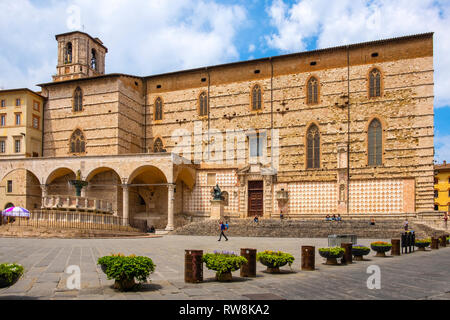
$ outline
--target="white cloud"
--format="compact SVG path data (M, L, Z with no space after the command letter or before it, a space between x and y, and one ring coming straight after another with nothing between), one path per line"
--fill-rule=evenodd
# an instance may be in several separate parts
M270 47L286 52L300 51L305 50L307 41L317 37L317 47L322 48L340 45L434 31L434 41L435 97L435 107L450 106L450 77L447 76L450 72L450 5L449 1L417 0L374 0L370 1L358 0L342 0L338 1L318 0L301 0L289 6L281 0L275 0L267 10L271 23L277 31L265 38Z
M448 163L450 163L450 135L442 135L438 132L436 132L436 134L434 138L435 148L435 159L438 163L442 163L444 160Z
M255 51L256 47L254 44L250 44L248 48L248 51L249 53L253 53Z
M0 55L0 88L27 87L37 89L34 84L51 81L51 76L56 70L57 45L53 35L70 31L67 26L68 15L67 10L72 4L81 8L81 23L85 28L85 32L95 37L99 37L109 49L106 60L106 73L116 72L134 74L142 76L216 64L238 59L239 54L234 44L235 37L246 18L246 11L241 5L219 4L217 0L159 0L149 1L101 0L97 1L87 0L61 1L51 0L47 3L34 4L31 0L17 0L13 1L0 1L0 41L2 48Z

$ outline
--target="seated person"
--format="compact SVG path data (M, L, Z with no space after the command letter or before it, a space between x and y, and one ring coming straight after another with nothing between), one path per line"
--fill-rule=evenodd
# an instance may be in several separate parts
M336 219L336 221L342 221L342 219L339 213L338 216Z
M149 233L155 233L155 230L154 226L151 226L148 230Z
M257 222L259 221L258 216L255 216L254 218L254 222L258 223Z
M330 221L331 219L330 215L327 215L325 219L325 221Z
M375 225L375 220L373 217L370 222L370 225Z
M337 220L336 219L336 216L335 213L331 219L333 221Z

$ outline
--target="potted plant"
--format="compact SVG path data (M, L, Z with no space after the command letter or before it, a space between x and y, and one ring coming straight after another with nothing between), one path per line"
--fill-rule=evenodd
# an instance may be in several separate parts
M377 252L376 256L379 257L386 257L386 255L385 253L391 250L392 246L390 243L381 241L379 241L371 243L371 249Z
M108 280L115 279L114 288L124 292L132 289L136 286L135 278L140 282L145 282L151 273L153 273L156 267L151 259L147 257L131 255L129 256L125 256L121 254L116 254L118 255L105 256L98 259L98 263L102 268L103 272L107 275Z
M260 262L267 267L267 272L272 273L280 273L280 267L285 266L287 263L290 267L295 259L291 254L279 251L278 252L267 250L258 253L256 259Z
M208 269L216 271L216 279L219 281L232 281L232 271L239 270L242 265L247 263L248 261L245 257L239 256L232 252L224 251L220 252L215 250L214 253L208 253L203 256L203 261Z
M345 249L340 247L333 247L329 248L319 248L319 253L322 257L327 259L326 262L327 265L338 265L337 260L338 258L342 258L345 252Z
M24 269L21 265L13 263L2 263L4 264L0 264L0 288L2 288L7 287L12 285L23 275Z
M370 248L364 246L358 245L354 245L356 246L352 246L352 254L354 257L356 262L357 261L362 261L364 260L363 256L368 255L370 252Z
M427 239L416 239L415 242L415 246L419 248L417 249L420 251L425 251L425 248L431 245L431 239L429 238L425 238Z

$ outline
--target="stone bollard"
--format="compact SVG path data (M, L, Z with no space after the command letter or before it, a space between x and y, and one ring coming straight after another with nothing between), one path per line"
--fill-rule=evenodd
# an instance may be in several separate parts
M185 283L198 283L203 281L203 263L202 259L203 255L203 250L185 250Z
M257 251L256 249L242 248L241 249L241 256L245 257L248 261L248 263L241 266L240 271L240 276L243 277L256 277L256 257Z
M341 243L341 247L345 249L345 252L341 261L342 264L351 264L352 262L352 243Z
M431 240L431 249L439 249L439 239L434 237L432 237Z
M315 247L313 246L302 246L301 266L301 270L307 271L311 271L315 270Z
M400 244L400 239L391 239L392 248L391 249L391 255L394 256L399 256L401 255Z
M440 246L442 247L446 247L446 242L447 242L446 240L446 236L444 235L440 237Z

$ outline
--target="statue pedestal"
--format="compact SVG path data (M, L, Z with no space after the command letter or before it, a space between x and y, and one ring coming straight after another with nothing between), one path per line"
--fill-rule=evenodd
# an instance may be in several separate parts
M211 200L211 206L210 219L216 219L223 220L224 218L224 201L222 200Z

